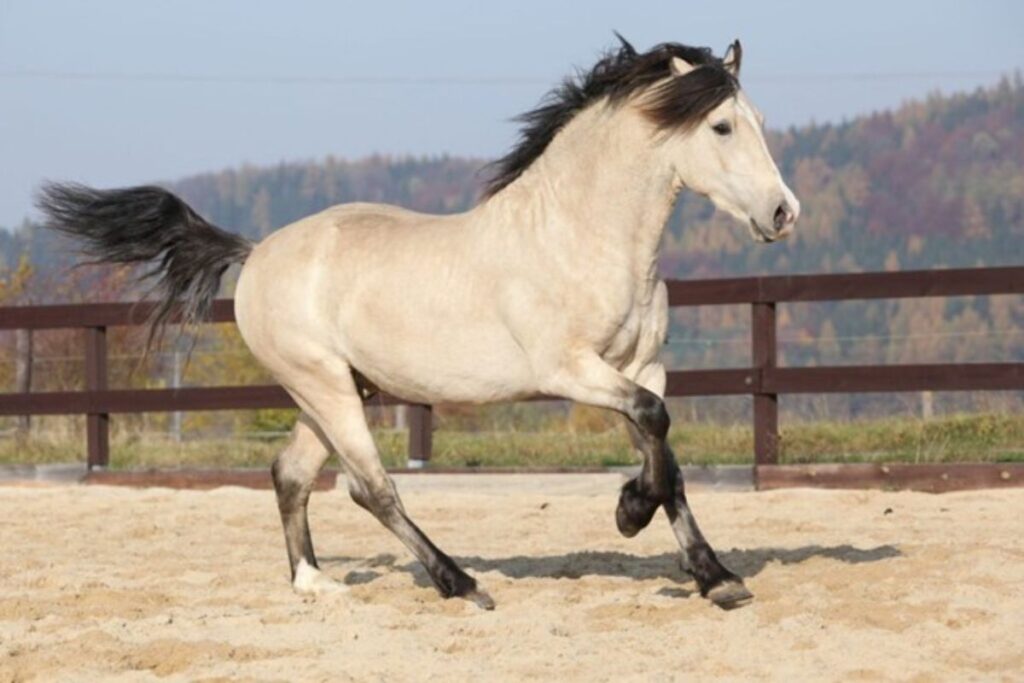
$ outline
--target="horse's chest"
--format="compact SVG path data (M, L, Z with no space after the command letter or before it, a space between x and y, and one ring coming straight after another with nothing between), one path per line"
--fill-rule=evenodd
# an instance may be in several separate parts
M620 369L637 362L646 363L654 359L663 343L667 326L667 293L663 283L656 283L652 291L633 289L633 295L616 300L613 296L606 299L597 329L601 331L597 340L597 349L603 359L611 365Z

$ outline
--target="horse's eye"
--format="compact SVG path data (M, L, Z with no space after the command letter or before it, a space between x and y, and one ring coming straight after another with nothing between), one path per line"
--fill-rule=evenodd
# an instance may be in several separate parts
M725 136L730 134L732 130L730 123L726 122L721 122L716 124L712 127L715 133L721 136Z

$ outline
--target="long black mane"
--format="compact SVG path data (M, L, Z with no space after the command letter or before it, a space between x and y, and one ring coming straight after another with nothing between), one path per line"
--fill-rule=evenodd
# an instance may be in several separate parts
M713 109L739 89L737 80L709 48L698 48L675 43L664 43L640 54L623 38L617 34L621 47L609 51L588 71L580 71L547 94L538 108L515 117L522 125L519 141L509 153L489 166L491 174L485 185L484 198L491 197L516 180L545 150L555 136L571 119L588 106L604 98L613 106L621 103L637 92L655 86L641 104L644 113L659 128L685 129L700 121ZM670 79L672 57L679 57L697 68L682 77Z

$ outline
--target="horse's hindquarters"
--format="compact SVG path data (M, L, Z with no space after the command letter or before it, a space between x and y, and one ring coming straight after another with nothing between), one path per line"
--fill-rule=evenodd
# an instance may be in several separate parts
M296 374L338 360L357 370L381 390L410 400L426 402L486 402L521 398L537 391L530 363L500 316L495 274L472 256L473 246L460 239L458 225L446 224L435 230L433 224L407 226L397 219L407 215L385 212L378 224L368 225L363 213L351 224L345 211L336 211L284 228L256 247L243 268L236 292L236 315L241 334L254 354L287 387Z

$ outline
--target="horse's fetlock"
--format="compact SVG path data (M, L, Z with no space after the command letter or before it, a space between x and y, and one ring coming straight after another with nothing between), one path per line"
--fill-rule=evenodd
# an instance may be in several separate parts
M724 567L718 559L711 547L706 543L700 543L686 549L687 570L694 578L703 597L707 597L711 590L725 583L736 582L742 583L741 579L735 574Z
M475 579L467 574L452 563L452 565L444 567L437 572L437 577L435 584L440 595L445 598L462 597L476 590L477 588L477 583Z

